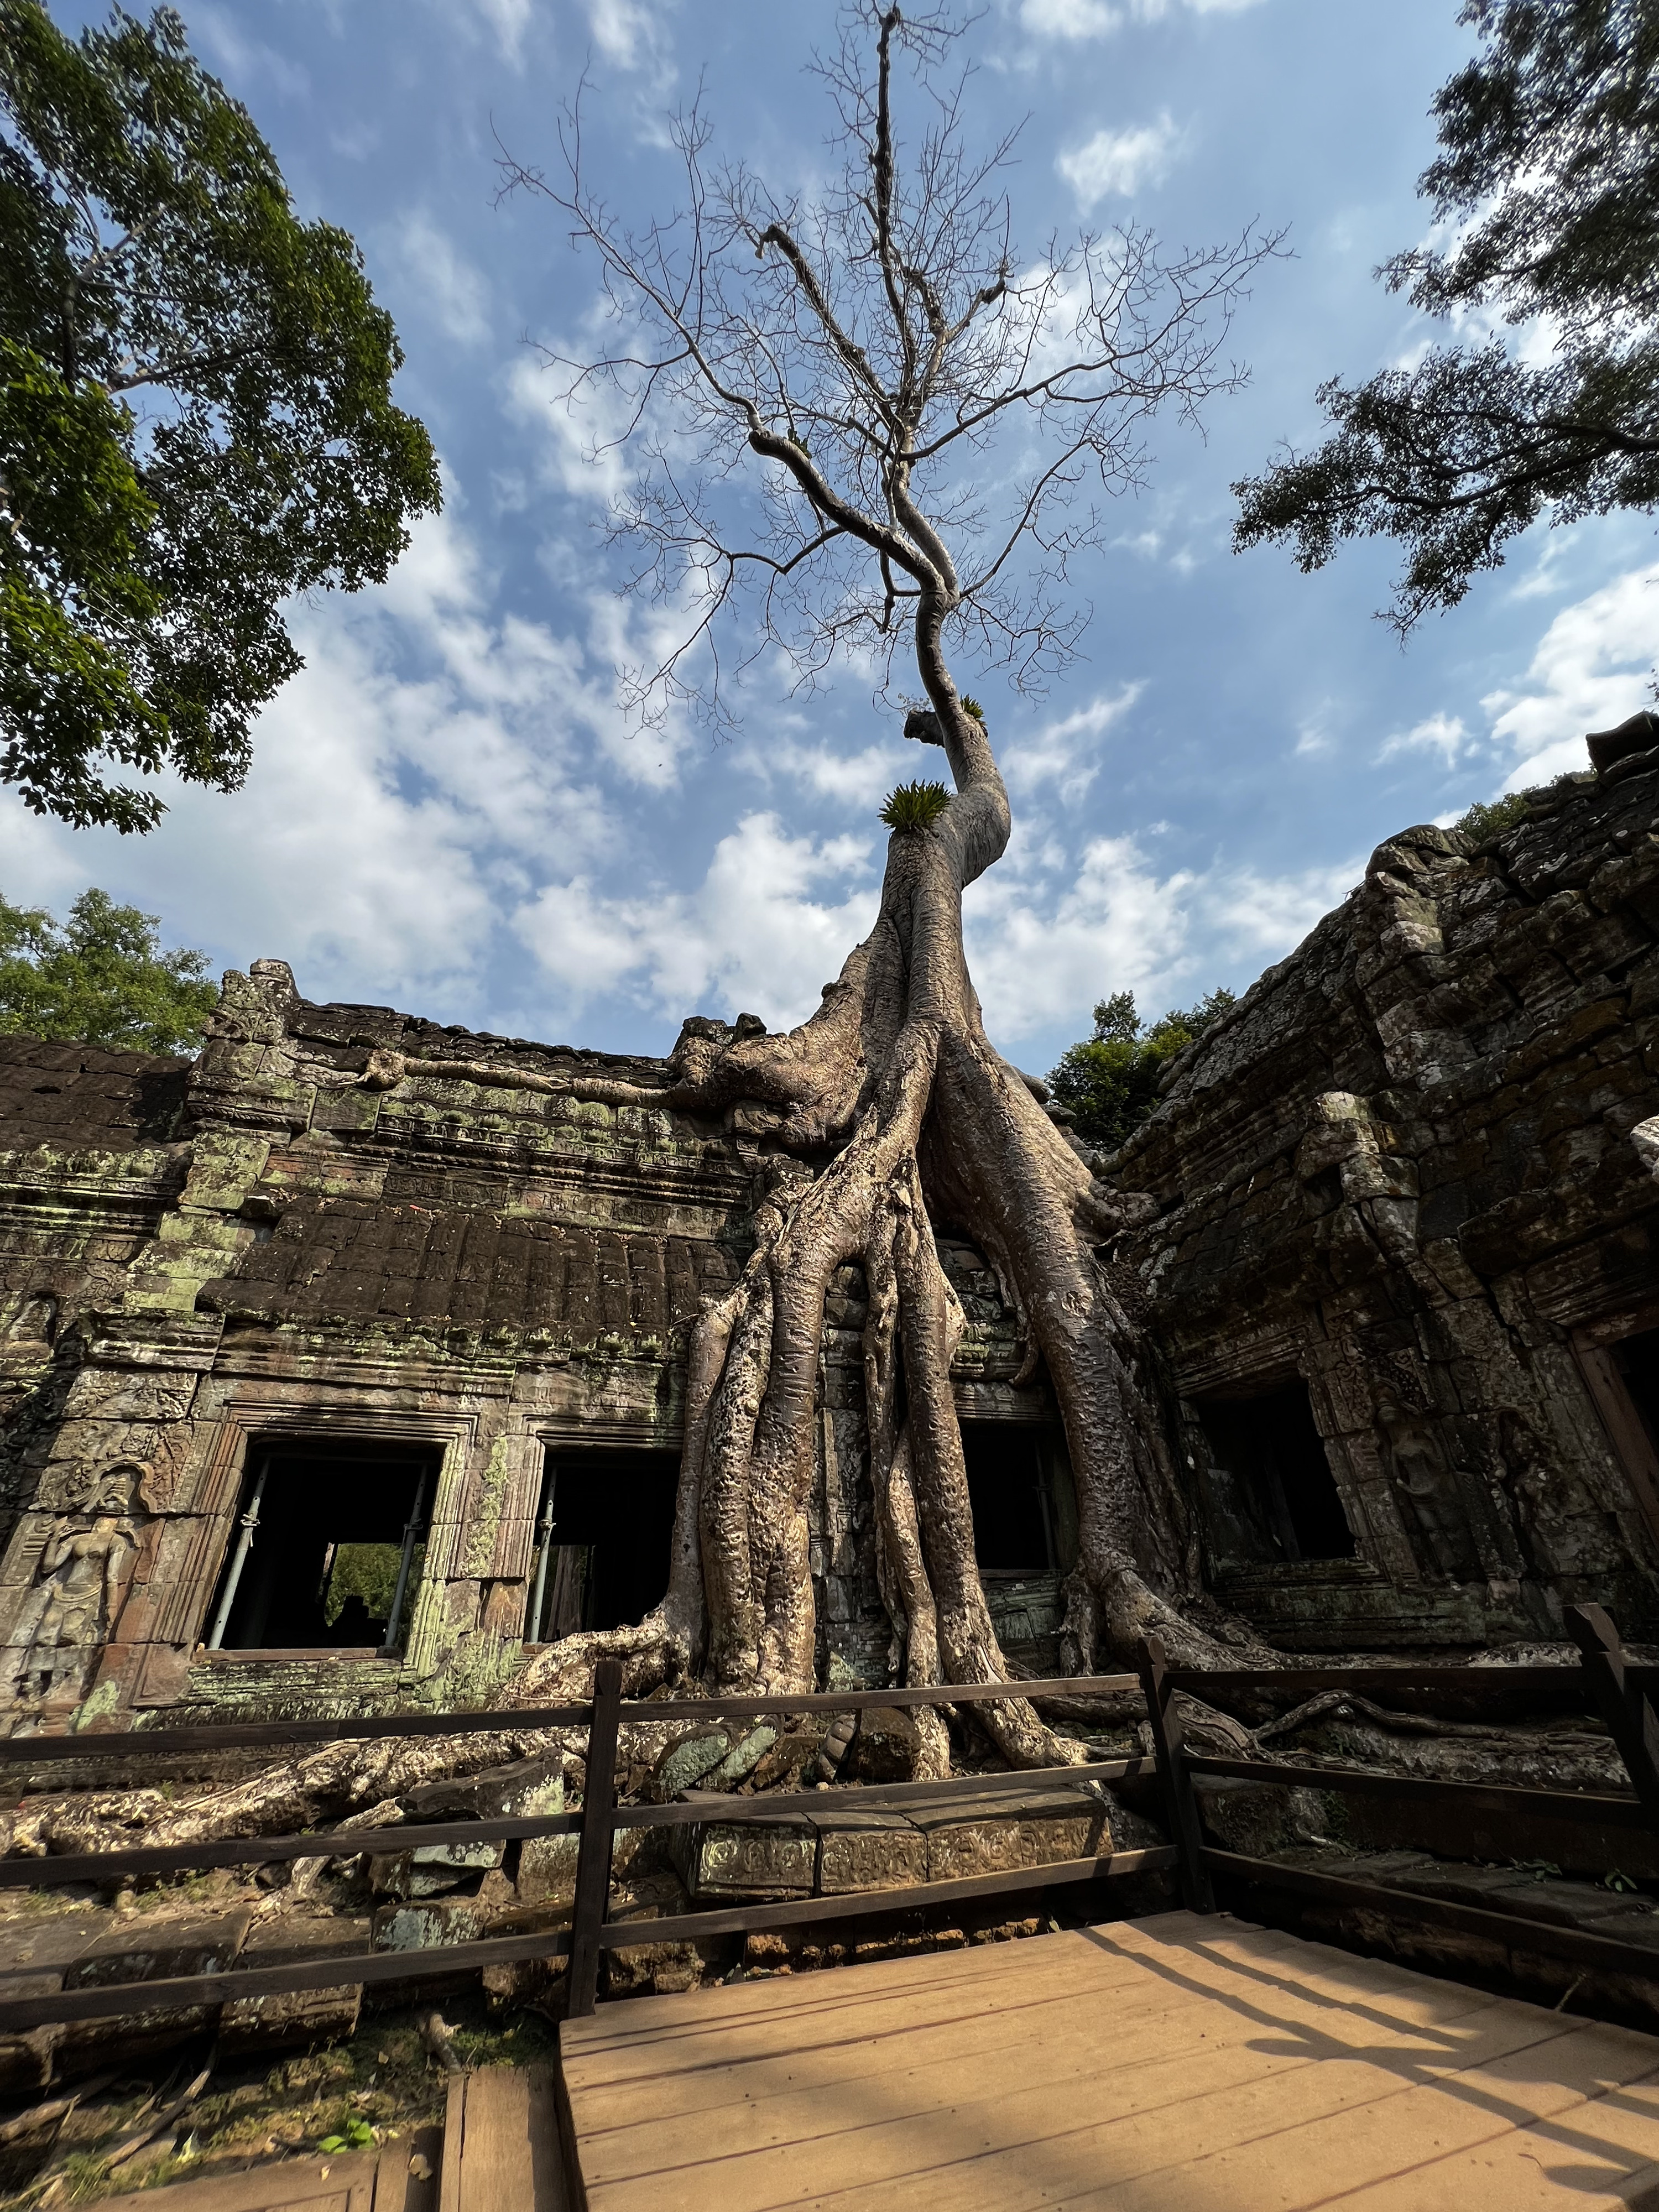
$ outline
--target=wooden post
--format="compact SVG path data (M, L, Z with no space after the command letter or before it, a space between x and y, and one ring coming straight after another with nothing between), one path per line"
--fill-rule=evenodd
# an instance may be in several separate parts
M591 2016L595 2007L599 1954L599 1934L607 1913L613 1838L611 1819L615 1803L615 1770L623 1672L620 1660L610 1656L597 1662L589 1730L580 1835L574 1903L572 1942L568 1981L567 2017Z
M1216 1911L1212 1888L1202 1857L1203 1839L1196 1798L1184 1755L1182 1727L1168 1682L1161 1639L1154 1636L1141 1639L1139 1664L1171 1838L1180 1855L1181 1884L1184 1904L1189 1911L1208 1914Z
M1565 1624L1579 1647L1596 1708L1608 1725L1638 1796L1650 1812L1659 1814L1659 1723L1646 1696L1627 1676L1623 1652L1614 1625L1601 1606L1592 1604L1566 1607Z

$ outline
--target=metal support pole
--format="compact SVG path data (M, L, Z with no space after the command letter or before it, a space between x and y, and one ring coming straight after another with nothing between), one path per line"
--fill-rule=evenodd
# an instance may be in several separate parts
M1203 1859L1203 1837L1196 1798L1184 1753L1182 1730L1168 1682L1162 1640L1155 1636L1142 1639L1139 1648L1139 1667L1159 1776L1162 1784L1171 1841L1179 1851L1182 1898L1188 1911L1208 1914L1217 1910L1209 1875Z
M578 2018L591 2015L595 2007L599 1954L599 1936L607 1913L613 1838L612 1817L615 1803L615 1770L623 1672L620 1660L609 1656L597 1662L590 1723L580 1844L574 1892L566 2016Z
M241 1516L238 1542L208 1639L207 1649L220 1649L259 1520L259 1509L271 1458L268 1452L262 1459L247 1504Z
M538 1643L542 1640L556 1479L556 1468L548 1469L539 1526L539 1551L526 1638L526 1642Z
M410 1517L404 1530L399 1566L381 1656L395 1656L398 1649L398 1629L416 1544L422 1521L428 1477L426 1469L421 1470Z
M1566 1607L1565 1622L1578 1646L1597 1708L1613 1737L1638 1796L1650 1811L1659 1814L1659 1721L1644 1693L1628 1679L1624 1656L1615 1626L1601 1606L1592 1604Z

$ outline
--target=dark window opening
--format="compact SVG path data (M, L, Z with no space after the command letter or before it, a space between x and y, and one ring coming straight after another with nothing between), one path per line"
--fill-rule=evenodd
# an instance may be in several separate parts
M525 1640L544 1644L584 1629L602 1629L638 1623L666 1591L678 1466L678 1455L659 1451L604 1448L572 1451L550 1448L538 1516Z
M250 1448L230 1552L209 1618L209 1646L236 1650L371 1649L391 1653L402 1647L419 1578L439 1466L438 1453L378 1451L369 1443L285 1443Z
M1659 1329L1651 1329L1629 1336L1613 1344L1609 1348L1615 1368L1654 1444L1659 1450Z
M1069 1565L1075 1556L1058 1480L1064 1465L1064 1444L1040 1423L965 1419L961 1431L973 1519L976 1564L982 1569L1039 1574Z
M1253 1397L1202 1401L1196 1407L1210 1455L1208 1505L1218 1551L1227 1555L1292 1560L1353 1557L1354 1540L1313 1417L1306 1382L1297 1377Z

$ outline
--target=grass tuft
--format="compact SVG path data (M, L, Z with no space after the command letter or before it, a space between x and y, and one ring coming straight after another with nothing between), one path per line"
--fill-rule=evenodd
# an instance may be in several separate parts
M951 793L942 783L920 781L898 786L888 797L881 811L880 820L896 833L909 833L924 831L943 815L951 802Z

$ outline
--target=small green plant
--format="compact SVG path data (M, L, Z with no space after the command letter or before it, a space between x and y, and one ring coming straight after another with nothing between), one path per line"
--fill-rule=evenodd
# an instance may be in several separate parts
M325 2153L336 2154L350 2149L368 2148L375 2142L375 2131L371 2124L361 2118L352 2118L341 2131L331 2134L319 2140L319 2148Z
M960 703L963 710L983 726L986 721L985 713L981 704L970 696L964 696L961 699Z
M1638 1890L1638 1883L1617 1868L1607 1873L1602 1879L1602 1886L1619 1894L1637 1894Z
M1511 1861L1516 1871L1529 1875L1534 1881L1561 1877L1562 1869L1558 1863L1543 1859L1532 1859L1525 1861Z
M880 820L896 833L924 832L943 815L951 802L951 793L942 783L920 781L897 787L888 797L881 811Z

